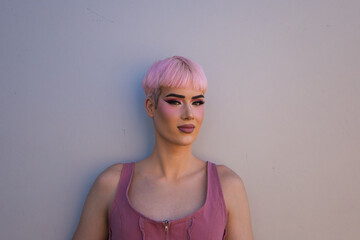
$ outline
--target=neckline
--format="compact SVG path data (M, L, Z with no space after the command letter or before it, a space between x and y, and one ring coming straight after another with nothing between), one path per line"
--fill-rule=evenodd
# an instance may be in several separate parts
M128 193L131 184L134 171L134 168L135 162L130 163L131 174L130 175L126 190L126 200L131 209L137 214L141 216L143 218L149 221L156 223L161 223L161 225L164 221L168 221L169 225L171 223L175 223L184 221L190 218L194 217L204 211L205 207L208 203L209 195L209 183L210 183L209 179L210 173L209 175L210 169L210 162L206 160L206 179L207 183L206 190L206 196L205 201L201 207L193 212L183 217L170 220L168 219L160 220L156 220L143 214L134 207L130 201Z

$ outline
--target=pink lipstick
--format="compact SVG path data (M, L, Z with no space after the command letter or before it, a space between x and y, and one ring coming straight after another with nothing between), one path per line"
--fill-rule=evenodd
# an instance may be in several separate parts
M183 132L186 133L192 133L195 127L193 124L187 124L179 126L178 125L178 129Z

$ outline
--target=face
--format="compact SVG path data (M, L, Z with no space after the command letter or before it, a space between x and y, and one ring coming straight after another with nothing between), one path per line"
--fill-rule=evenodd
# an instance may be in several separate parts
M162 88L162 90L158 100L157 108L153 107L153 112L152 116L157 137L178 145L187 145L192 144L197 137L203 120L204 112L204 96L202 92L193 89L173 88Z

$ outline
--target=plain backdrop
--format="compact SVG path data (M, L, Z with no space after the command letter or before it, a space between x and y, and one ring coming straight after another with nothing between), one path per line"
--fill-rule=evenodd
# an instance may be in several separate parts
M324 239L328 240L357 239L360 235L360 162L360 2L356 0L273 0L211 1L207 0L95 1L0 1L0 239L48 239L57 240L70 239L77 225L86 195L97 175L113 163L137 161L151 154L154 142L152 122L144 110L144 96L140 83L148 67L156 60L175 55L186 56L202 65L208 78L209 88L206 94L205 118L199 137L194 144L193 151L200 158L229 166L241 176L246 186L250 204L255 239L282 240Z

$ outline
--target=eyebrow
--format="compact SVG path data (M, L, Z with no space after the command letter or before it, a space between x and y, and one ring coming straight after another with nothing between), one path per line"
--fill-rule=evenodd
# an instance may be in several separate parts
M165 97L171 97L171 96L184 99L186 97L184 95L180 95L171 93L171 94L166 95ZM204 95L198 95L193 97L190 99L205 98Z

